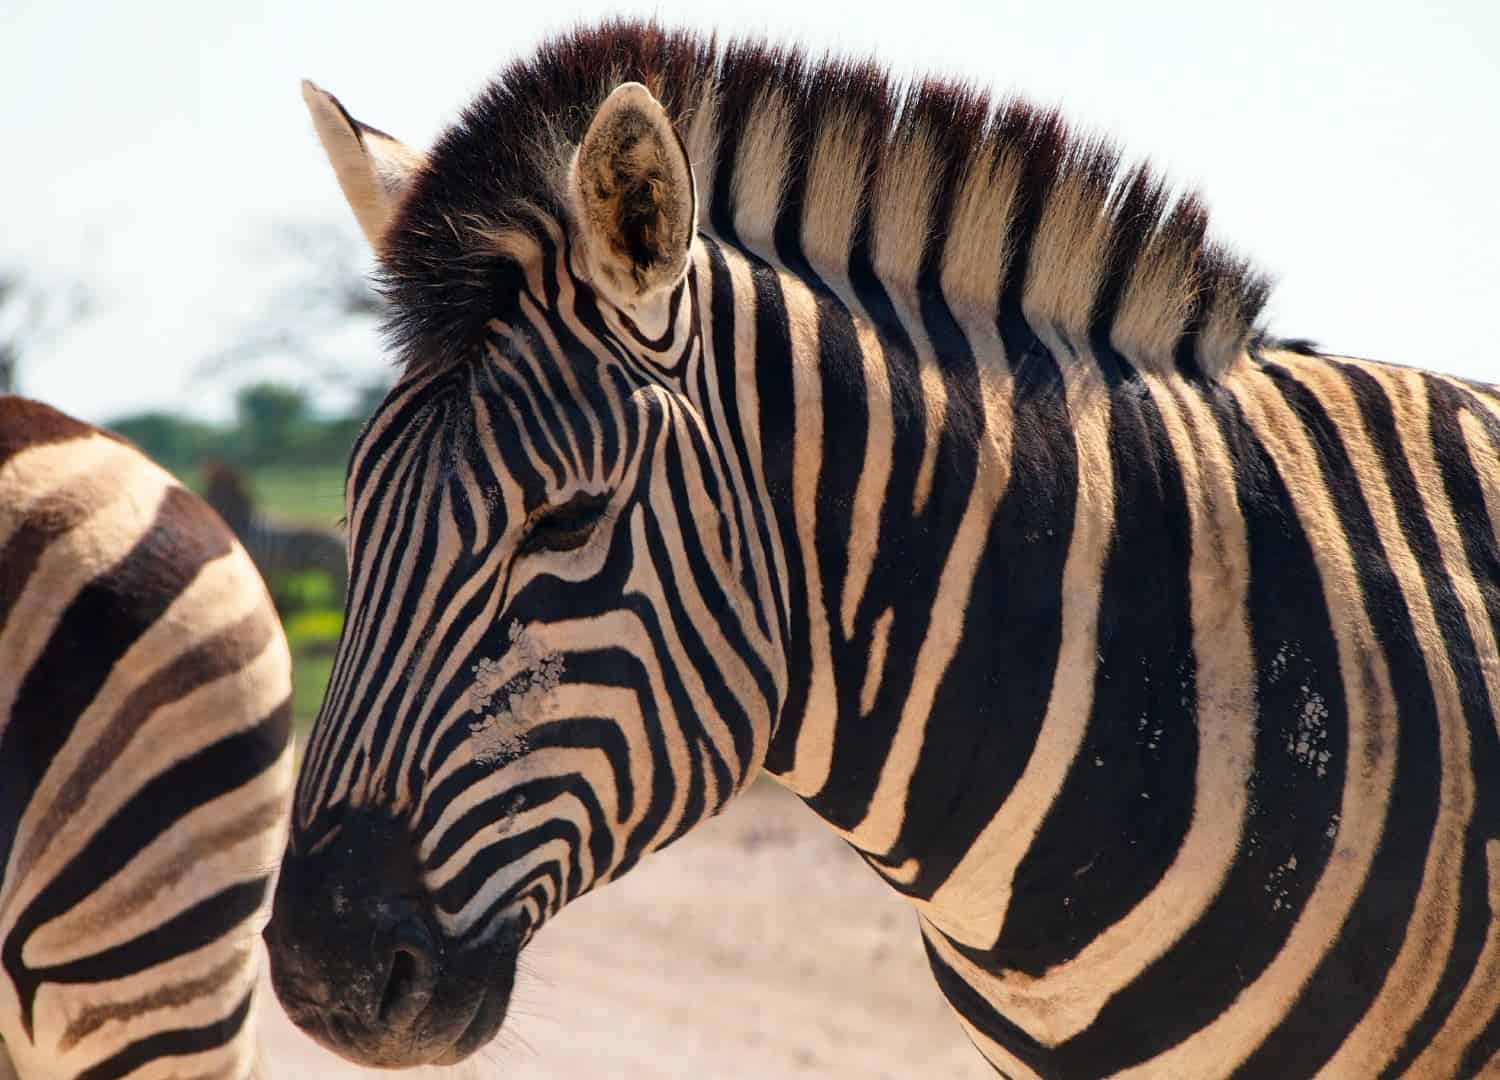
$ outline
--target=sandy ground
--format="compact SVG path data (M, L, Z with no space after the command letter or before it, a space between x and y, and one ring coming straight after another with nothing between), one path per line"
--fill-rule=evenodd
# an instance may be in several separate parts
M527 948L507 1028L487 1050L451 1071L426 1070L410 1075L521 1078L629 1077L674 1078L939 1077L961 1080L994 1076L965 1039L931 980L910 909L792 796L763 781L716 818L620 880L570 906ZM393 1075L355 1069L318 1048L287 1021L267 988L262 1007L263 1075L270 1079L315 1077L333 1080Z

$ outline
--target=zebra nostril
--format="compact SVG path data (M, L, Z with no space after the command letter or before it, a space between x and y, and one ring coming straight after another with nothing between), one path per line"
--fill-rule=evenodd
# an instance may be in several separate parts
M430 1002L434 988L436 967L431 937L421 923L415 920L407 920L396 927L392 937L384 983L377 1011L378 1021L387 1026L404 1026L413 1022Z

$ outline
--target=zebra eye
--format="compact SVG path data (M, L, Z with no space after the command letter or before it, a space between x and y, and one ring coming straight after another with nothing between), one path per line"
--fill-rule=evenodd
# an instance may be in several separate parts
M519 546L518 554L523 555L545 551L566 552L584 546L603 517L609 501L608 496L603 494L581 493L560 506L548 509L532 520Z

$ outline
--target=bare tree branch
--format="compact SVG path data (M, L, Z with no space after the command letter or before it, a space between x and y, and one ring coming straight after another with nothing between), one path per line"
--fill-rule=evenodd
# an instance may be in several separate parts
M0 393L15 390L17 382L17 369L24 356L55 339L89 315L94 307L92 298L81 282L74 279L49 278L24 271L17 267L0 268Z
M236 332L229 335L231 343L209 354L195 367L195 378L215 379L273 355L289 356L321 380L342 384L348 382L348 372L329 356L328 339L352 321L376 319L384 306L366 279L363 250L351 234L323 223L283 222L271 226L256 247L274 265L279 264L281 281Z

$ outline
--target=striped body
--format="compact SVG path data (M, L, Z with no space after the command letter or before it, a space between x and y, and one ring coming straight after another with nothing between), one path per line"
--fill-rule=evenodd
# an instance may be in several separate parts
M1278 344L1252 325L1264 291L1248 271L1203 242L1199 210L1167 203L1143 172L1116 181L1111 154L1064 140L1056 121L928 85L895 102L870 73L634 25L566 37L507 73L422 162L377 242L408 370L357 442L348 481L352 575L346 634L297 789L292 849L355 861L371 815L413 848L402 895L421 885L448 954L486 958L507 973L474 995L480 1017L503 1012L515 953L557 909L710 815L763 766L837 829L914 906L938 983L979 1050L1008 1077L1475 1076L1500 1053L1500 753L1493 706L1500 688L1500 398L1485 386ZM643 150L651 116L629 78L651 88L694 167L699 230L679 275L653 293L652 230L631 233L647 194L610 219L611 185L643 171L670 185ZM568 168L511 166L501 155L546 134L575 150ZM348 1053L338 1001L298 1018ZM554 130L573 93L589 131ZM306 998L286 944L287 998ZM622 132L596 119L639 107ZM609 260L636 259L635 286Z
M128 444L34 402L0 397L0 869L0 1034L23 1079L88 1077L247 1077L254 1066L252 1008L257 969L255 942L284 835L287 793L291 782L289 657L276 615L255 569L223 524L208 508Z

